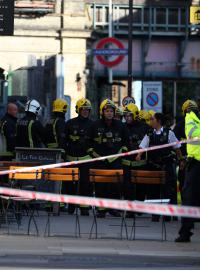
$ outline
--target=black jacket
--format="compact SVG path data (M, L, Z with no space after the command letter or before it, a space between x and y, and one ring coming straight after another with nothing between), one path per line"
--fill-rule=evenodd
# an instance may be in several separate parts
M47 143L48 148L58 148L65 149L65 114L61 113L55 113L53 118L46 124L45 129L46 145Z
M182 120L177 123L173 131L174 131L175 134L178 140L182 140L186 139L185 130L185 119L183 118ZM181 149L183 155L186 156L187 156L186 145L187 144L182 144Z
M17 118L14 117L7 113L6 113L4 117L2 118L0 122L0 126L1 134L5 136L6 141L6 145L7 151L12 152L15 150L16 140L16 130Z
M18 121L17 125L17 129L16 146L19 147L39 148L43 147L45 144L45 131L43 125L39 122L41 121L36 120L36 118L35 114L31 113L26 113L26 116Z
M93 150L94 152L100 156L103 156L115 154L119 152L123 147L125 152L128 150L130 146L130 138L128 130L122 122L118 120L112 120L112 122L110 126L107 125L104 119L100 119L100 120L95 121L91 127L88 135L90 139L90 146L89 150Z
M91 126L93 122L92 120L83 118L80 116L77 117L72 119L66 122L65 129L65 134L66 146L65 151L66 149L66 154L75 157L83 157L87 155L88 143L88 138L87 133L88 135L88 130L91 129Z
M138 149L141 142L144 137L147 133L150 128L145 122L139 121L135 121L131 124L126 124L125 122L125 126L128 128L130 135L130 144L131 150L136 150Z

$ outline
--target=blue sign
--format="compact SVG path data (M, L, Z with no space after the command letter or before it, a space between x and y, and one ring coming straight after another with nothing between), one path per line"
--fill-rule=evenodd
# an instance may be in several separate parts
M153 92L152 92L148 94L146 98L146 101L148 105L153 107L157 105L159 101L159 98L157 93Z
M127 55L128 53L128 49L93 49L93 55L102 55L107 56L105 55L112 56Z

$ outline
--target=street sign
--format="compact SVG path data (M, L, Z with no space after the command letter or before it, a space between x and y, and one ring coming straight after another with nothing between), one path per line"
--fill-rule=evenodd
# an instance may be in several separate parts
M190 9L190 23L193 24L200 24L200 6L191 6Z
M111 56L126 55L128 54L128 50L126 49L94 49L93 51L93 55L100 55Z
M127 96L123 98L122 103L122 104L124 107L127 106L127 105L133 103L131 104L135 104L135 99L132 97Z
M2 35L9 36L13 35L14 29L14 0L0 0L0 36Z
M159 101L159 98L157 93L153 92L152 92L148 94L146 98L146 101L148 105L153 107L157 105Z
M103 65L110 68L115 66L121 63L126 55L128 54L128 50L124 48L124 46L122 42L115 38L111 37L107 38L102 39L98 42L95 50L93 50L93 54L96 55L98 61ZM105 46L110 44L114 45L118 48L116 49L106 49ZM104 56L118 56L113 60L107 59L106 60Z
M162 112L162 82L154 81L156 82L146 81L148 82L143 82L143 109L146 110L153 110L157 112Z

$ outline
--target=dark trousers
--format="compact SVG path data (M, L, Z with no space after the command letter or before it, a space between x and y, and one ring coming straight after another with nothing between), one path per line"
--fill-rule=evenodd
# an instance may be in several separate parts
M91 164L81 164L77 166L74 166L79 168L80 177L79 188L78 192L80 196L91 196L91 187L89 179L89 165ZM77 192L77 183L67 182L63 182L62 187L62 193L64 194L75 195Z
M200 178L199 180L200 174L200 161L192 160L190 160L187 165L186 168L186 173L185 182L183 187L182 194L183 205L188 206L200 206ZM190 232L193 227L194 227L194 223L195 219L187 218L182 218L182 224L181 228L179 232L180 235L189 236L190 236Z
M131 182L131 171L134 170L147 170L146 165L142 166L138 166L136 167L128 166L123 166L124 174L124 183L123 187L124 197L126 200L136 200L143 201L145 200L146 192L146 185L137 185L137 186Z
M179 169L178 175L179 187L181 195L181 199L182 197L182 192L185 180L186 170L185 168L181 170Z
M97 184L93 184L93 188L95 188L96 197L106 198L113 199L119 199L120 197L120 193L123 192L123 188L122 186L123 184L118 183L120 184L101 183L95 183ZM112 169L122 169L121 162L120 158L110 163L107 160L93 163L92 168L95 169L111 170Z

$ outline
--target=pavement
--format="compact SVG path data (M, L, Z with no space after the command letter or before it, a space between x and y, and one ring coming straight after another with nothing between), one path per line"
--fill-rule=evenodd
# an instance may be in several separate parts
M31 235L27 236L28 217L24 216L22 220L22 224L18 230L16 223L10 225L10 235L4 223L0 229L0 269L93 269L163 269L185 269L200 269L200 222L195 225L195 232L191 243L184 244L174 243L174 239L177 235L178 230L180 226L180 221L174 221L166 224L167 230L167 241L161 241L161 222L157 223L152 223L149 215L136 217L136 240L130 240L132 220L127 218L128 235L129 237L128 241L123 233L124 240L120 239L120 229L121 219L108 216L106 219L98 219L98 239L89 239L89 234L92 222L92 216L88 217L80 217L81 234L81 238L74 238L75 228L75 217L62 212L60 216L55 216L51 218L51 237L44 237L44 231L47 218L46 213L40 212L36 219L39 228L40 236L36 237L34 225L31 228Z

